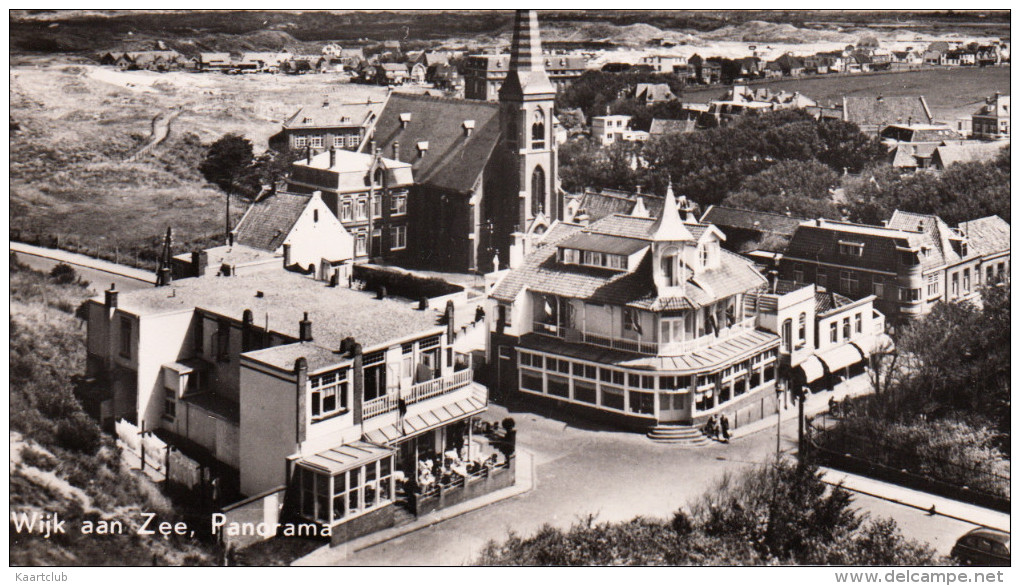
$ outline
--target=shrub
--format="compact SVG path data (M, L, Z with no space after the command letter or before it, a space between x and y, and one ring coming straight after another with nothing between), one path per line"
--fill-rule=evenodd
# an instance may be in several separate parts
M54 281L59 284L70 284L78 282L78 275L75 269L69 265L64 263L60 263L53 267L49 274Z
M423 297L434 298L463 291L463 287L435 278L427 278L389 268L361 264L354 265L352 274L354 278L365 282L365 290L377 291L384 286L389 294L410 299L419 299Z

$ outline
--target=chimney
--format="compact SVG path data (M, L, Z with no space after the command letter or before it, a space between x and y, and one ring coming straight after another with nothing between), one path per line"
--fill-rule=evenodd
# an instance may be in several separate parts
M290 243L283 243L283 261L284 267L289 267L292 263L292 251Z
M298 443L303 442L306 438L307 420L306 420L308 377L308 367L306 358L300 357L295 361L296 389L296 411L298 415L296 422L296 439Z
M465 120L462 125L464 130L464 137L470 137L475 127L475 120Z
M429 306L428 298L424 296L423 296L419 298L418 310L427 310Z
M447 342L448 344L452 344L454 339L455 325L455 312L454 303L452 300L448 300L446 306L444 314L446 328Z
M392 159L397 160L395 161L400 161L400 157L399 150L400 145L399 141L394 141L392 144Z
M306 156L307 164L310 164L312 159L312 150L311 146L306 146Z
M303 319L299 321L299 342L310 342L313 340L312 333L312 323L308 318L308 313L304 312Z
M119 292L116 290L115 283L111 283L110 289L105 291L105 305L108 310L115 310L118 306L118 298Z
M419 159L423 159L429 148L429 144L428 141L420 141L416 144L418 156Z
M353 393L353 403L352 407L353 415L353 423L356 427L361 424L363 420L363 395L364 383L363 360L363 352L362 345L351 340L353 360L352 370L353 374L353 382L352 387Z
M332 169L336 164L336 150L334 146L331 146L329 150L329 168Z
M377 152L377 149L376 140L373 138L369 140L369 147L368 152L369 154L373 154Z
M245 309L243 313L241 330L242 348L242 352L246 352L253 349L253 312L249 309Z
M411 120L412 115L408 112L399 114L399 118L401 126L401 129L405 129Z
M778 274L776 270L769 270L768 273L768 283L769 289L772 294L776 294L776 290L778 281Z
M194 272L194 276L202 276L206 271L208 264L208 252L204 251L192 251L191 256L192 264L192 268Z
M377 291L377 299L381 300L386 298L387 296L387 289L385 285L380 285Z

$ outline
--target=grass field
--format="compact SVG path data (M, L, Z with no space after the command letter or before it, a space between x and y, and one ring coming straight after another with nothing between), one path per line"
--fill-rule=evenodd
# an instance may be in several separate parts
M825 105L841 101L843 96L912 95L923 95L937 119L950 122L961 116L970 116L979 106L980 101L998 91L1007 94L1010 90L1010 67L975 68L971 67L847 76L825 76L796 79L786 79L755 84L754 88L767 87L775 91L797 91ZM725 90L718 88L685 91L683 97L684 101L705 102L720 97Z
M10 68L10 190L11 227L24 239L49 243L57 236L62 247L134 264L136 257L142 266L158 252L158 242L168 226L172 226L181 250L223 237L225 195L204 181L196 169L207 145L229 131L239 133L253 141L256 152L266 149L267 138L280 130L281 123L303 105L317 103L327 92L334 99L358 101L382 95L382 88L337 82L329 75L284 76L274 75L229 76L180 73L124 72L88 65L72 65L49 62ZM167 140L149 154L133 162L127 159L149 141L153 118L177 112ZM243 209L239 202L231 208L236 221Z

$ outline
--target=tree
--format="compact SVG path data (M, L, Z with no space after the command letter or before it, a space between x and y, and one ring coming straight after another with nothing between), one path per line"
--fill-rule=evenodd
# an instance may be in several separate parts
M230 213L230 198L237 193L252 193L255 176L253 172L253 148L250 141L239 135L231 133L223 136L211 145L201 163L199 169L205 179L219 187L226 195L225 233L229 235L232 228Z
M829 167L816 161L789 160L781 162L743 180L737 192L731 194L722 201L727 206L778 213L787 213L799 217L816 218L821 217L838 219L842 214L831 198L830 191L839 181L839 176Z

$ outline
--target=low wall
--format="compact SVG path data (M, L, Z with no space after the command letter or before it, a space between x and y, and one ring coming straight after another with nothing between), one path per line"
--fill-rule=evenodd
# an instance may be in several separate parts
M394 505L392 503L379 509L349 520L337 526L333 527L330 542L331 546L336 546L346 542L371 533L394 526Z
M646 432L658 423L653 416L643 416L609 411L593 406L559 400L549 397L517 390L512 392L512 397L509 402L515 407L523 408L554 419L569 421L573 419L579 419L633 431Z
M218 531L216 536L223 545L235 549L240 549L268 539L276 535L276 528L280 520L285 493L285 487L281 486L264 493L243 500L223 508L224 526ZM240 535L230 535L226 528L235 524L241 528Z
M695 415L692 421L692 425L701 426L713 415L726 415L729 420L731 430L760 420L771 416L775 418L776 412L777 397L773 383L758 391L730 402L717 409ZM793 409L792 400L789 404Z
M513 485L515 481L516 459L511 455L507 465L490 469L486 476L466 479L463 485L448 487L439 486L438 490L429 494L416 496L413 507L417 516L422 516L435 511L453 506Z

